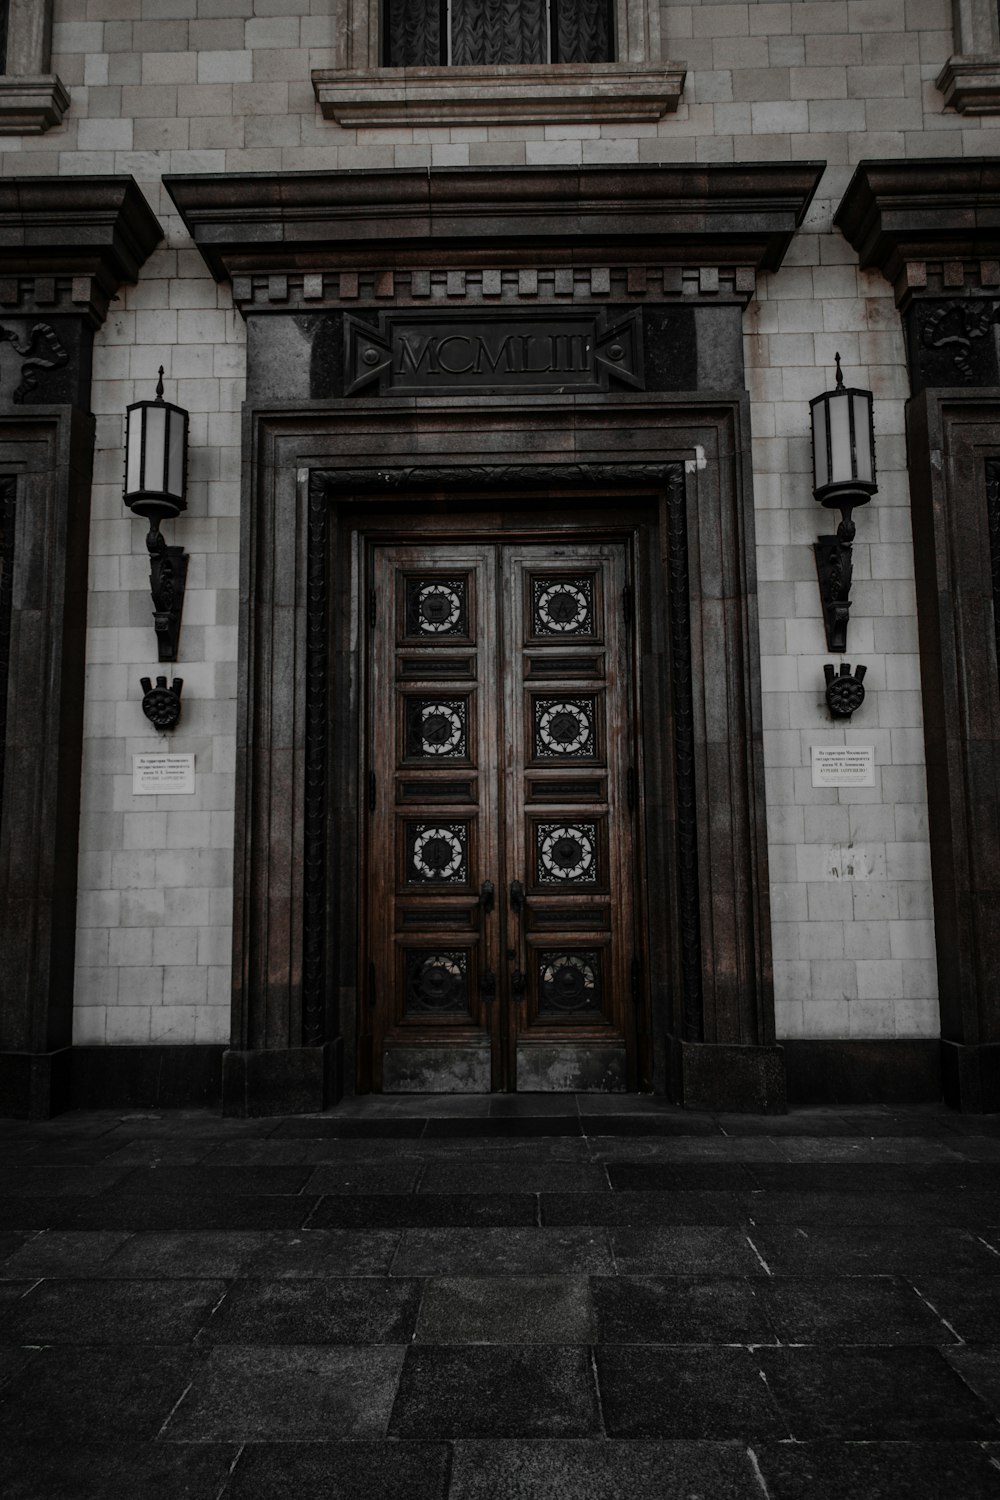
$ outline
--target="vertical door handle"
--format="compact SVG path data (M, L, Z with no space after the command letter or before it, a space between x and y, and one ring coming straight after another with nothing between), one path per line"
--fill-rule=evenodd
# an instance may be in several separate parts
M479 903L485 914L493 911L495 896L495 887L493 881L487 880L482 883L479 898Z
M516 915L520 916L523 911L525 903L525 888L522 882L518 880L511 881L510 892L510 904L512 909Z

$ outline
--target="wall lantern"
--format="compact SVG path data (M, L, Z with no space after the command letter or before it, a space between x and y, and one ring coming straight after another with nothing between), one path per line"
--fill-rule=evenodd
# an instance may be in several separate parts
M186 484L188 412L163 400L163 370L160 366L155 400L135 402L126 409L126 426L124 503L137 515L148 519L147 548L151 562L150 583L159 662L171 662L177 660L177 647L188 561L183 547L167 545L159 530L163 519L173 519L186 510L185 488Z
M867 503L876 491L873 416L873 397L870 391L844 387L839 352L836 358L836 388L810 400L815 498L821 505L841 512L841 520L835 535L820 536L814 544L828 647L832 652L845 653L852 577L852 544L856 531L851 512L857 507Z

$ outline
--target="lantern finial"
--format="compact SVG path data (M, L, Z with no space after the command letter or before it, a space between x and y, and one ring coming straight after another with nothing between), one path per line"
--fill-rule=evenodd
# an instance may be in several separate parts
M164 387L163 382L164 368L161 364L158 371L158 380L155 393L157 401L162 401L164 394Z
M835 353L836 375L836 389L842 389L844 384L840 360L841 358L839 352Z

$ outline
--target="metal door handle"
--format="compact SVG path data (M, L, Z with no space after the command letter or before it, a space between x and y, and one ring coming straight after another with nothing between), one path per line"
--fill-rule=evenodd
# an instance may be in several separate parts
M525 888L522 882L518 880L511 881L510 892L510 903L515 914L520 915L524 908L525 902Z
M527 977L520 969L516 969L511 976L511 992L512 998L516 1001L520 1001L526 991L527 985Z
M479 898L479 903L484 912L488 913L493 910L495 897L495 887L493 881L487 880L482 883Z
M484 1003L489 1004L495 1000L497 982L495 973L491 970L486 970L481 974L479 982L480 995Z

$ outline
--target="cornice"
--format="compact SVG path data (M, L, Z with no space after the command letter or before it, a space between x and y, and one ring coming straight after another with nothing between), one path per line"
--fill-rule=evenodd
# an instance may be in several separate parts
M942 281L948 287L962 286L972 272L968 264L990 267L1000 258L1000 157L862 162L858 166L833 219L857 253L862 269L878 269L894 286L900 304L913 292Z
M141 267L164 233L135 181L129 176L0 178L0 277L8 288L17 287L17 304L34 305L33 289L24 283L45 282L47 292L67 282L74 311L87 313L96 324L104 319L109 301L123 284L136 282ZM10 295L4 295L5 305L11 305Z
M464 256L480 264L512 264L523 249L533 266L542 258L552 266L594 262L595 253L612 262L645 254L661 264L777 269L819 183L823 162L578 168L454 169L324 173L170 176L163 180L203 258L218 280L263 273L313 273L378 264L386 266L461 264Z
M487 80L482 67L427 67L314 70L313 87L324 117L347 127L447 126L453 124L642 122L653 123L678 109L686 74L684 63L663 62L651 68L628 63L525 65L491 68Z

